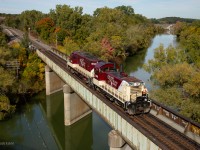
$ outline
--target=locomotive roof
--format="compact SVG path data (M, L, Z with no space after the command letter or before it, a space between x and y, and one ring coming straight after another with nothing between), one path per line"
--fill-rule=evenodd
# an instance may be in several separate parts
M76 54L83 57L88 59L92 61L98 61L99 60L98 57L95 56L87 52L81 51L76 51L72 53L75 54Z
M128 82L144 82L142 80L138 79L137 78L132 76L127 76L129 77L123 77L122 79Z
M113 75L113 76L126 81L129 82L141 82L143 81L133 76L124 77L120 72L109 72L107 73Z
M114 64L112 63L103 61L99 61L96 65L95 68L99 68L106 64Z

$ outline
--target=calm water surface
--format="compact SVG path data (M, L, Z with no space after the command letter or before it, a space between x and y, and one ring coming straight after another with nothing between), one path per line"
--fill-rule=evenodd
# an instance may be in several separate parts
M36 150L50 149L55 150L59 149L70 150L108 150L108 134L111 130L111 127L94 112L89 115L83 119L74 124L69 127L64 127L64 106L63 95L62 91L54 94L50 96L46 96L44 91L41 93L34 97L25 105L10 119L5 121L0 121L0 149L14 149L25 150L29 149ZM125 67L125 71L134 76L141 79L146 82L148 88L150 89L151 85L149 81L150 74L143 70L142 66L149 60L153 58L154 50L156 48L162 43L166 47L170 45L170 44L176 46L176 40L175 36L171 35L158 35L153 39L152 44L147 50L142 51L134 57L129 57L126 62Z
M134 76L138 78L143 80L145 82L148 89L151 90L152 87L150 81L150 74L143 69L143 64L149 62L147 61L153 58L154 58L154 50L161 45L162 43L165 48L171 45L175 47L177 46L176 36L168 34L161 34L163 35L158 35L152 40L152 44L150 46L147 50L144 50L140 52L136 55L132 57L128 57L125 63L125 72L129 73L129 75Z

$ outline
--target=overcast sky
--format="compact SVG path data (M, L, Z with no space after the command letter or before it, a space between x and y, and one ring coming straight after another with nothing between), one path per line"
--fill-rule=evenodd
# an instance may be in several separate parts
M142 15L147 17L148 18L159 18L175 16L176 17L191 18L200 19L200 0L0 0L0 13L5 13L18 14L25 10L36 10L41 11L44 13L48 13L50 9L55 9L56 4L64 4L69 5L72 7L79 6L83 7L83 12L92 15L94 10L96 10L96 8L101 8L106 6L110 8L114 8L114 7L123 5L127 6L131 6L134 10L136 14L142 14Z

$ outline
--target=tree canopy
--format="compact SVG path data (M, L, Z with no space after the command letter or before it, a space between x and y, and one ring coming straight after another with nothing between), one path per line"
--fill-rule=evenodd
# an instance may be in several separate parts
M43 14L40 12L35 10L27 11L22 12L21 14L17 16L17 20L13 19L13 27L18 24L20 29L27 31L30 29L32 35L39 36L41 40L53 45L62 50L66 47L67 49L65 52L68 54L75 50L78 48L85 51L88 51L100 57L105 60L110 61L114 61L120 64L126 59L127 55L132 55L136 53L136 52L149 46L151 42L151 39L160 29L152 24L147 18L141 15L135 13L134 9L130 6L119 6L115 8L107 8L109 7L98 8L94 11L93 15L83 14L83 7L75 7L73 8L68 5L63 5L56 5L55 9L51 9L48 14ZM66 45L66 41L69 41L69 46ZM9 20L6 20L7 24L9 24Z

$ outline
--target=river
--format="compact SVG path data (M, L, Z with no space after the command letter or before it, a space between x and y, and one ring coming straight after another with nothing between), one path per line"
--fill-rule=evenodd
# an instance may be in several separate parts
M108 150L108 133L112 130L110 126L94 112L83 119L74 124L69 127L64 127L64 106L63 95L62 91L51 95L46 97L45 92L42 92L28 101L26 105L22 106L20 110L10 119L0 122L0 149L25 149L23 150L31 149L35 150L42 149L50 149L55 150L59 149L70 150ZM136 55L128 58L125 64L125 71L131 75L133 75L143 80L146 84L148 89L151 89L151 83L149 82L150 74L145 71L142 67L144 63L148 62L148 60L153 58L154 50L156 48L162 43L166 47L170 45L176 46L176 37L172 35L165 34L155 36L150 47L146 50L142 51Z

